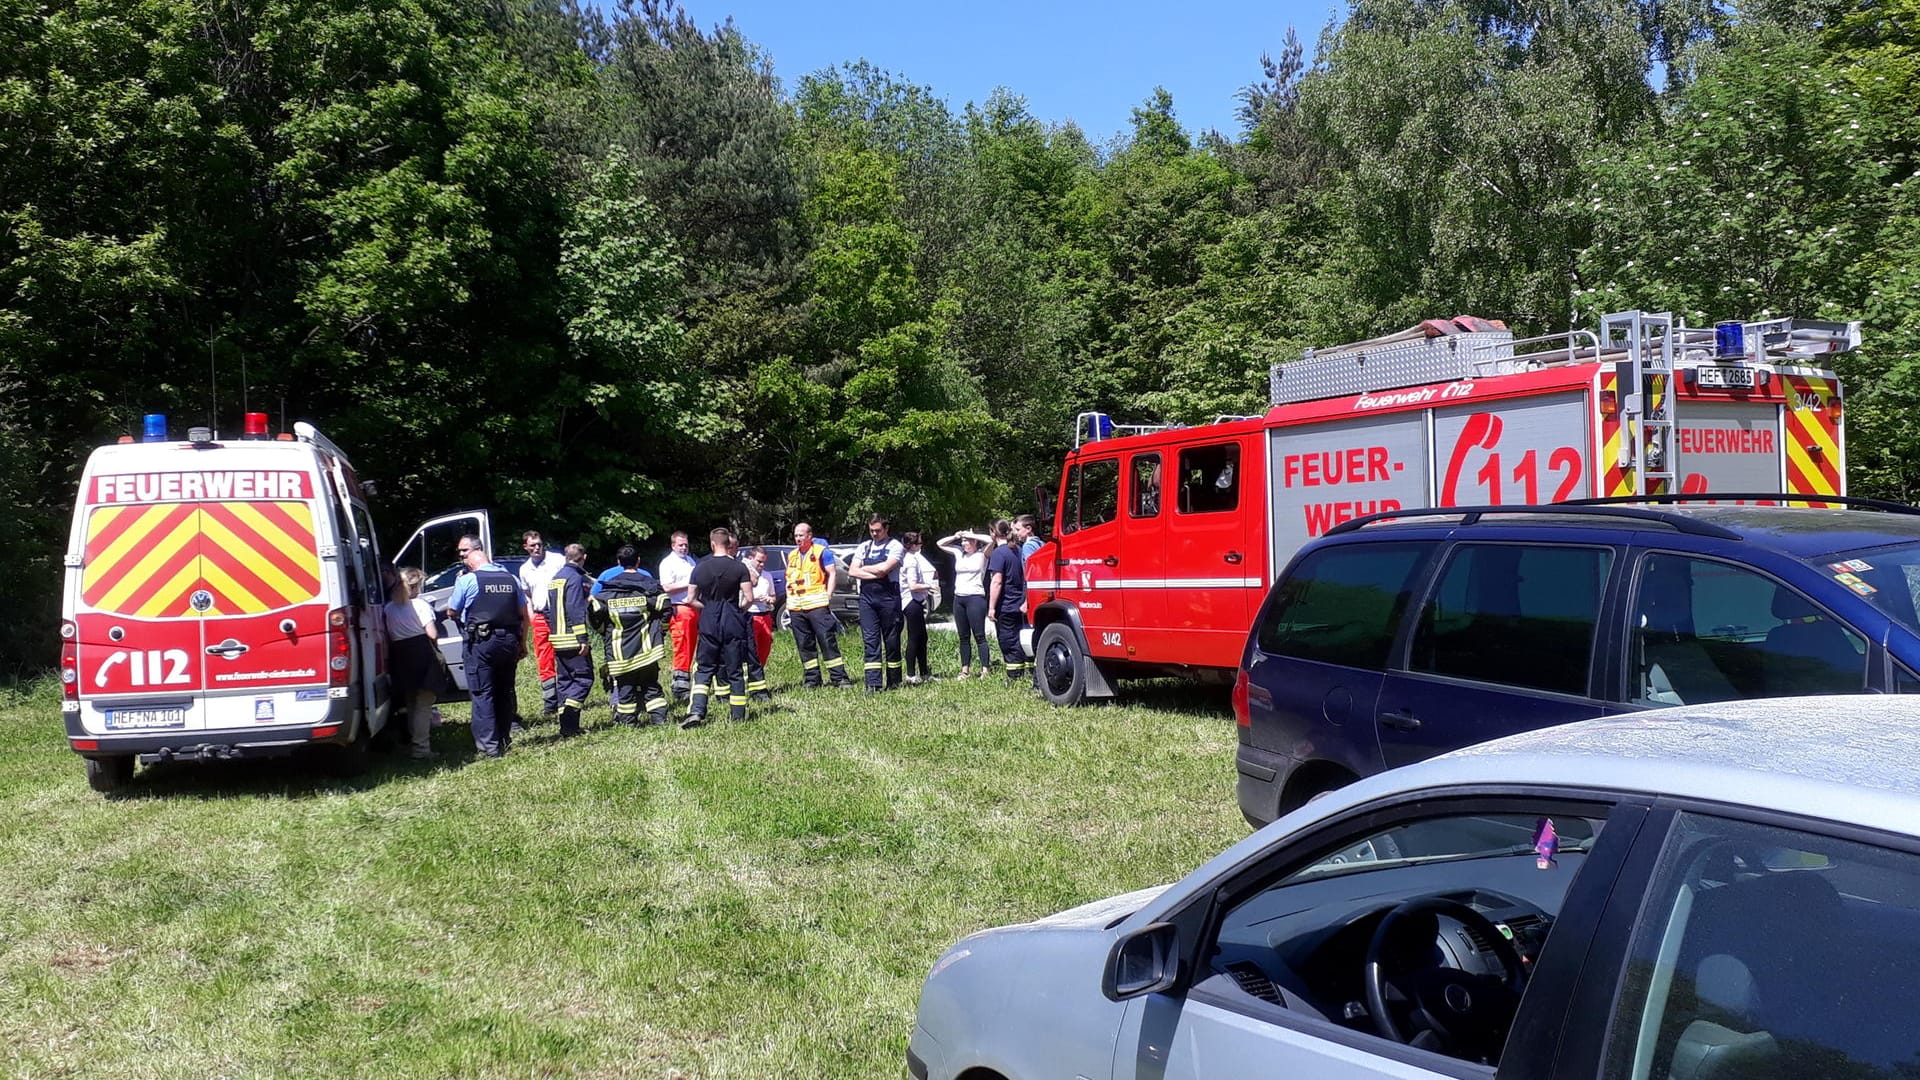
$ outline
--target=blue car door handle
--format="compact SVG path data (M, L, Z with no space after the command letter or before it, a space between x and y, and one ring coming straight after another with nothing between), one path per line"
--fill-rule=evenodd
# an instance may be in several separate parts
M1379 720L1383 725L1403 731L1412 731L1418 729L1422 722L1409 712L1390 712L1379 714Z

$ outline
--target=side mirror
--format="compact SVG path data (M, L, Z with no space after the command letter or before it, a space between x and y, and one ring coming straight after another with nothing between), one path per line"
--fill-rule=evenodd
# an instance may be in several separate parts
M1053 530L1055 492L1047 484L1035 485L1034 492L1036 515L1040 520L1044 533L1051 535Z
M1103 975L1102 992L1109 999L1117 1002L1170 988L1178 978L1178 929L1171 923L1153 923L1117 940L1110 953Z

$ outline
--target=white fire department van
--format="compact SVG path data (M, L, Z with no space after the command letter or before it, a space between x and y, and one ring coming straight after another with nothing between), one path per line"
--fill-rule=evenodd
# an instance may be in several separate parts
M183 441L167 439L164 416L149 415L143 440L99 447L83 473L65 561L61 666L65 731L95 790L112 791L131 779L136 762L216 759L287 752L314 745L330 746L347 769L364 764L368 742L389 720L380 550L359 481L344 453L309 424L270 440L266 414L249 413L241 440L225 441L198 427Z
M1272 371L1270 412L1197 426L1115 426L1104 414L1082 414L1056 488L1035 492L1054 537L1026 562L1033 648L1042 691L1058 705L1113 694L1116 679L1172 674L1231 677L1251 622L1275 576L1303 544L1343 521L1398 508L1517 504L1667 493L1750 495L1845 495L1841 387L1823 358L1859 346L1859 325L1787 320L1688 329L1666 315L1626 312L1604 318L1600 331L1517 340L1501 325L1471 318L1430 321L1403 333L1307 354Z

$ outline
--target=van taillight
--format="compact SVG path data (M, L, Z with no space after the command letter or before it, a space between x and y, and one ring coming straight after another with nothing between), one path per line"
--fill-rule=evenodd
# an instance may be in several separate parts
M60 670L64 698L69 701L77 701L79 678L77 664L77 625L71 620L62 620L60 631L62 640Z
M348 686L349 674L351 663L351 641L348 629L348 617L345 608L336 608L329 611L328 619L329 657L328 681L330 686Z
M1232 692L1232 706L1238 727L1251 728L1249 697L1250 685L1249 671L1242 667L1237 673Z

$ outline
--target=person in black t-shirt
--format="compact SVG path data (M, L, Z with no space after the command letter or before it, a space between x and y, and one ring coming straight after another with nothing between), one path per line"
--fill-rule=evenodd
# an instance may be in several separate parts
M1004 518L994 523L993 532L996 545L987 561L989 610L995 625L1008 681L1013 684L1035 678L1030 671L1028 658L1021 643L1021 633L1026 627L1024 562L1018 544L1014 542L1012 525Z
M751 601L751 572L731 554L734 537L730 530L721 526L710 531L711 554L694 566L688 602L698 610L698 642L695 673L688 714L680 726L687 730L705 723L709 696L719 673L725 672L729 687L729 715L732 720L745 720L748 700L743 670L744 651L751 647L750 621L746 611Z

